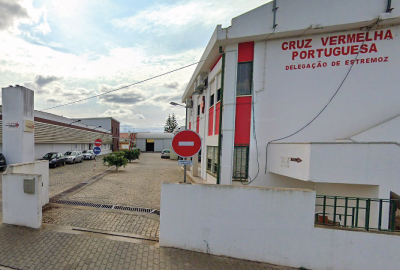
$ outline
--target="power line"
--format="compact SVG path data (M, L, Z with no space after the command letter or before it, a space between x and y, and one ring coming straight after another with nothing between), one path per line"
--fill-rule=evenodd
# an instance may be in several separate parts
M136 85L164 76L171 73L175 72L206 61L221 55L222 54L219 54L215 55L205 59L206 60L201 60L197 62L166 72L146 79L135 83L112 90L103 93L78 100L63 104L47 108L41 110L44 111L49 110L65 106L70 105L84 101L90 99L101 96L127 88Z

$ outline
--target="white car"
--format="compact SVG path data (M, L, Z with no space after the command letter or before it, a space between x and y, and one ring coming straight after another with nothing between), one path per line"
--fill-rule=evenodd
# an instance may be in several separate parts
M85 159L91 160L96 158L96 154L94 154L93 150L84 150L83 152L82 150L83 159L84 159L87 160Z
M76 151L66 151L68 152L64 153L65 162L67 163L71 163L73 164L78 162L82 162L83 158L83 156L78 153L80 152Z

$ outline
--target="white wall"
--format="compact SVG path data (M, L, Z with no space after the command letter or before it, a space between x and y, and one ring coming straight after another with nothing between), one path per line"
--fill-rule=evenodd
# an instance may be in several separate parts
M395 233L389 235L356 231L319 228L314 227L315 191L294 189L238 187L217 185L195 185L171 184L163 183L161 197L160 238L160 246L173 247L220 255L295 267L303 267L311 269L329 270L380 269L397 269L400 262L400 258L397 253L400 248L399 236Z

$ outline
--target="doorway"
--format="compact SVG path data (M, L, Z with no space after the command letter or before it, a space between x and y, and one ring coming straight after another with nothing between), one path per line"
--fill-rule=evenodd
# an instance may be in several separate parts
M149 152L154 152L154 139L147 139L146 142L146 151Z

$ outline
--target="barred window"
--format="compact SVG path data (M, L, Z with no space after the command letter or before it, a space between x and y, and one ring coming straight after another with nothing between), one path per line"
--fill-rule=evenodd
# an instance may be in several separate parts
M218 169L218 147L216 146L207 146L207 172L212 175L215 176L217 175Z
M235 145L234 150L234 154L233 175L233 179L236 180L247 181L248 179L249 156L249 146L247 145Z

